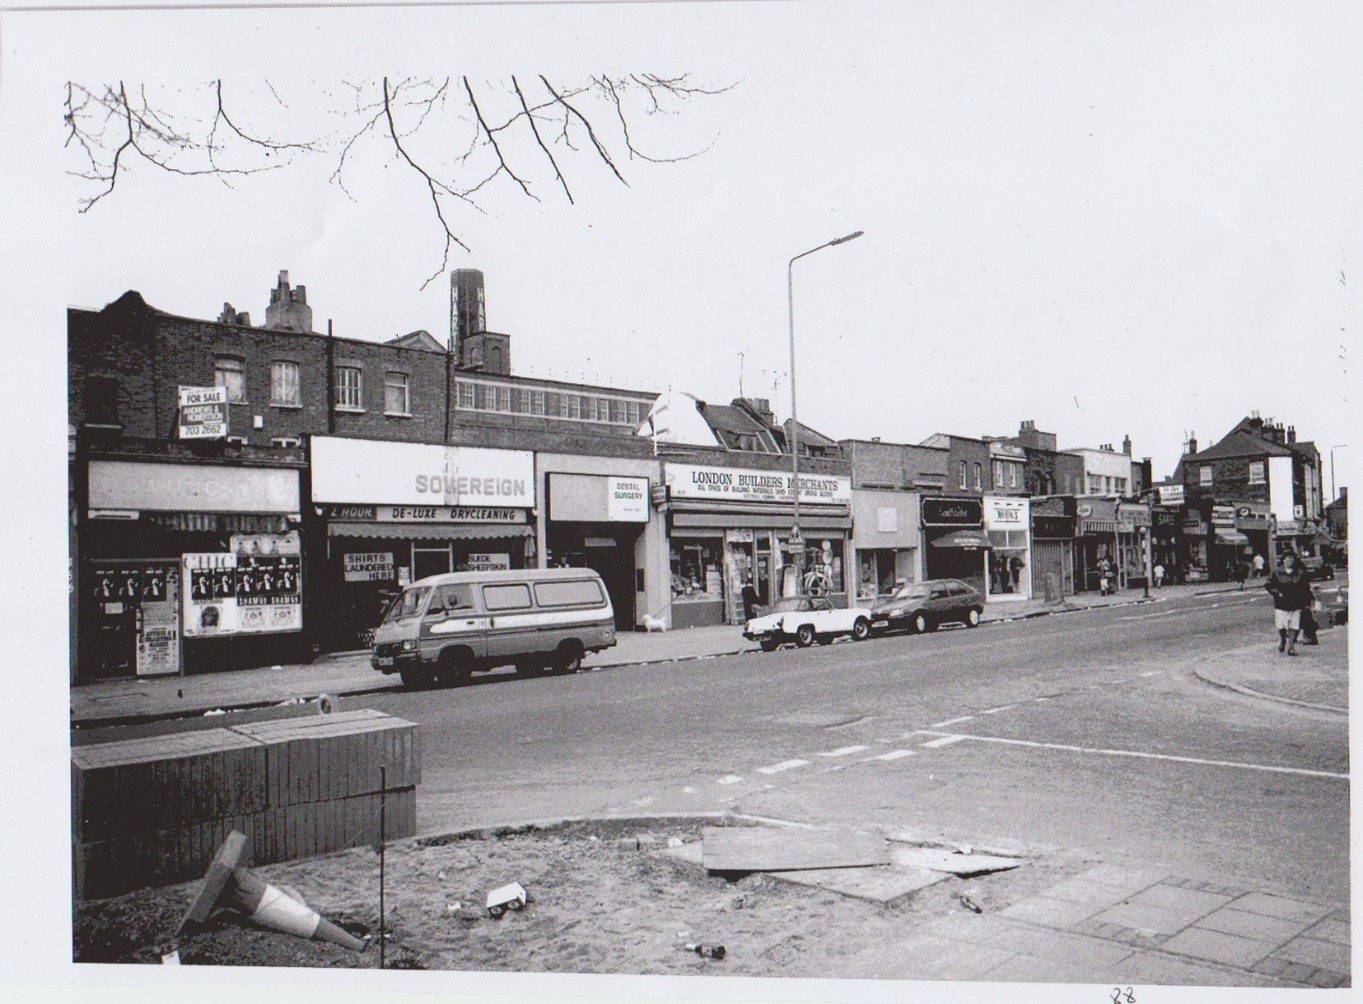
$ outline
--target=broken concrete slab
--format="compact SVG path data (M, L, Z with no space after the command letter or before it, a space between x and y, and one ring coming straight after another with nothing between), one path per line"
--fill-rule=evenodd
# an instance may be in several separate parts
M772 877L803 885L827 890L851 897L879 903L887 903L950 878L948 873L893 865L883 866L767 872Z
M889 845L883 837L861 831L837 829L773 829L762 827L705 827L702 833L703 866L711 872L765 872L874 866L890 864Z
M962 854L938 848L892 845L890 851L893 862L896 866L920 868L965 877L1018 868L1022 863L1020 859L981 853Z

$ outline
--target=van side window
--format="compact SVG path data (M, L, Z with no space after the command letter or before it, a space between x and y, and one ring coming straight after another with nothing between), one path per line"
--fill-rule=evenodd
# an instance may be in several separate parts
M579 580L539 582L535 584L535 595L537 603L542 607L559 607L589 605L600 605L602 601L601 585L594 579Z
M428 609L428 613L436 613L442 611L452 611L465 610L472 607L471 588L467 585L445 585L436 589Z
M491 612L516 609L530 609L531 599L528 585L521 583L483 586L483 601L487 611Z

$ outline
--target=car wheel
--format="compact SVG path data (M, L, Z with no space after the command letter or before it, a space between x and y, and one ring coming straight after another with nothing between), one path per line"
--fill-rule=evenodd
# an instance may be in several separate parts
M433 685L435 678L433 670L429 667L421 665L402 667L399 672L402 681L405 687L415 690L427 689Z
M556 671L564 674L573 673L580 669L583 657L583 650L580 644L574 641L564 641L556 650L554 660L554 667Z
M489 915L494 919L499 919L504 915L506 907L502 905L497 905L488 908Z
M980 611L974 608L970 608L967 614L966 621L968 627L977 627L981 621L981 615Z
M870 623L865 617L858 617L854 623L852 629L852 638L856 641L863 641L870 637L871 629Z
M914 632L919 634L926 633L930 630L930 623L924 614L919 613L914 615L912 622L912 628Z
M778 639L773 638L769 639L760 640L760 647L763 652L770 652L774 651L778 648L780 643Z
M812 625L803 625L798 628L796 636L796 643L799 647L806 648L812 646L816 639L816 634Z

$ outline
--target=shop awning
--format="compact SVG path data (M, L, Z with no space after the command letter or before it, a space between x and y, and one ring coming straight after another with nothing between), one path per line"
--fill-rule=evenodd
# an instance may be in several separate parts
M431 523L330 522L328 526L328 535L334 537L388 540L473 540L532 537L535 531L530 526L522 524L499 524L455 525Z
M932 545L937 547L969 549L992 547L990 541L986 534L977 530L959 530L931 541Z
M1234 530L1218 529L1216 532L1216 543L1228 545L1242 545L1250 543L1248 537L1244 534Z
M673 511L672 518L674 528L729 528L789 530L792 524L792 516L789 510L781 514L750 513L746 514ZM841 516L809 514L802 509L799 520L802 533L811 530L849 530L853 527L851 515Z

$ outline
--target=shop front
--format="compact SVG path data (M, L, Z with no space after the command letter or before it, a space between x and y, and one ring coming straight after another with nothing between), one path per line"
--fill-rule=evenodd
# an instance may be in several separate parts
M1032 499L1031 529L1032 537L1031 587L1034 596L1043 595L1049 603L1059 603L1063 597L1075 593L1075 573L1074 552L1076 523L1071 499L1055 497L1046 499ZM1070 512L1066 513L1066 502L1070 507Z
M1119 558L1119 531L1116 500L1097 498L1084 498L1077 502L1078 534L1076 541L1076 588L1086 591L1100 590L1100 579L1104 561L1118 571L1118 588L1126 586L1121 575L1125 568Z
M1243 553L1246 560L1252 563L1255 556L1260 555L1268 562L1272 554L1271 545L1273 519L1269 505L1261 502L1240 502L1235 504L1235 530L1246 538L1245 547L1249 549Z
M529 518L537 500L532 452L321 437L312 439L311 494L313 588L308 609L322 649L333 651L366 647L388 603L406 584L428 576L455 571L525 568L535 564L535 530Z
M799 535L794 535L792 476L786 473L667 462L664 466L667 500L671 627L745 623L751 605L769 605L781 596L801 592L828 596L836 606L848 605L846 558L852 526L850 477L801 473Z
M1211 505L1210 510L1211 534L1209 544L1209 573L1212 581L1227 582L1235 579L1237 566L1251 562L1252 554L1249 538L1236 528L1236 507L1232 505Z
M982 595L986 593L986 570L989 566L990 537L985 533L983 502L978 498L924 497L921 502L921 520L925 573L926 579L957 578L976 588Z
M1194 583L1210 581L1210 547L1208 539L1209 525L1204 517L1207 513L1205 506L1189 506L1183 510L1182 527L1182 544L1181 561L1182 575L1181 582Z
M651 510L649 467L636 464L634 474L606 474L559 471L545 471L545 504L543 563L549 566L589 567L599 572L612 601L618 631L632 631L650 611L648 603L649 553L647 537ZM540 471L554 463L545 455L539 455ZM571 458L580 462L587 458Z
M93 459L89 463L86 513L82 525L76 615L79 640L76 678L82 682L119 677L165 675L275 663L302 656L302 563L298 526L300 515L299 468Z
M1181 582L1183 578L1180 562L1178 542L1180 523L1180 515L1177 508L1156 507L1152 511L1151 542L1153 568L1163 567L1164 571L1163 583L1172 584Z
M986 496L983 500L983 520L990 547L985 567L986 599L990 602L1006 600L1019 601L1031 599L1031 523L1029 498Z
M1147 563L1146 545L1151 530L1152 520L1150 509L1144 505L1120 502L1117 507L1118 553L1119 574L1123 586L1133 588L1137 586L1149 587L1150 581Z
M854 565L857 570L856 600L860 604L873 603L878 598L892 593L898 584L915 581L919 578L920 526L919 494L911 492L865 489L855 489L853 493L853 531Z

